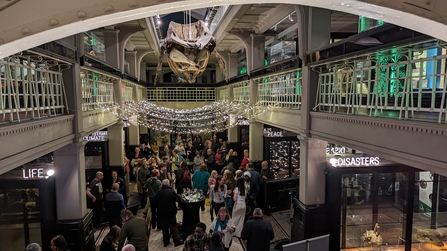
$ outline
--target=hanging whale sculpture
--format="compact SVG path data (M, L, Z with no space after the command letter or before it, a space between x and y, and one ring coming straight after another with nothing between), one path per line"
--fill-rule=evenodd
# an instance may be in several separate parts
M186 24L181 24L171 21L168 27L167 34L163 45L162 46L157 68L154 84L156 83L161 72L164 55L167 54L167 60L171 69L179 78L183 75L189 83L195 83L197 77L201 75L205 70L208 64L210 54L214 51L220 67L225 75L224 64L221 58L215 50L216 44L215 38L210 33L208 28L202 20L198 21L198 22Z

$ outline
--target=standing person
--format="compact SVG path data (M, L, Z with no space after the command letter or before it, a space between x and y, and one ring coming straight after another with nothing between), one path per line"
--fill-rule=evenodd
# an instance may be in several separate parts
M233 212L232 217L233 217L233 221L236 227L236 230L233 235L237 237L241 237L241 232L244 225L246 212L246 204L245 200L246 196L246 192L243 179L238 179L237 182L237 187L235 188L233 192L234 196L233 198L234 202Z
M204 160L202 156L201 157L201 153L200 151L196 151L196 156L195 156L193 161L194 163L193 172L197 171L200 167L201 164L204 164Z
M184 161L182 161L179 166L176 177L176 184L177 192L179 195L182 194L184 189L187 188L191 188L191 175L188 167L186 162Z
M230 214L231 217L232 215L234 202L233 197L233 191L236 186L236 181L232 172L228 170L226 170L223 177L225 181L225 183L227 187L227 194L225 198L225 206Z
M214 215L218 216L218 211L221 207L225 207L225 197L227 193L227 187L223 178L219 175L216 179L215 184L210 187L209 199L210 201L210 207L211 221L215 220L214 219ZM214 209L214 214L213 212Z
M256 208L253 212L253 218L245 223L241 235L241 239L243 240L246 247L248 251L270 251L270 241L274 239L274 234L273 229L271 223L263 219L263 214L261 208Z
M241 167L243 168L243 171L247 171L247 169L246 165L250 162L249 157L249 150L247 149L246 148L243 152L244 157L243 158L243 159L241 163Z
M202 164L199 170L195 172L193 176L192 177L192 183L193 181L192 189L198 188L196 189L201 190L203 195L206 196L208 191L208 180L210 177L210 175L207 170L207 166L204 164ZM205 201L203 201L201 207L202 211L206 210L204 205Z
M218 152L217 151L221 146L221 145L218 139L217 140L217 135L213 135L213 138L211 144L211 148L214 153Z
M102 172L98 171L95 176L95 177L90 183L86 190L86 194L90 199L90 207L93 211L93 219L92 219L94 227L96 228L100 226L100 222L103 212L103 187L101 182L104 176Z
M219 232L214 232L211 237L211 246L209 250L210 251L225 251L224 246L222 242L222 234Z
M50 242L50 247L51 251L69 251L71 250L67 249L66 248L67 243L63 235L57 235L53 237Z
M39 244L35 243L31 243L26 247L25 251L42 251L42 250Z
M149 201L143 211L143 214L147 215L147 211L149 210L149 206L150 206L151 212L151 225L154 230L157 226L156 203L155 198L156 193L161 189L162 185L162 184L159 178L160 176L160 172L156 169L152 171L152 175L146 182L144 186L144 188L147 192ZM158 229L161 229L160 225Z
M264 212L267 208L266 207L266 197L267 191L266 193L267 186L266 181L275 179L274 173L273 170L270 169L267 161L263 161L261 164L262 169L260 173L260 174L262 181L260 190L258 198L259 199L258 203L258 207L262 207L264 210Z
M160 181L164 180L165 179L169 179L167 169L167 167L165 163L160 163L159 166L159 177Z
M191 140L189 140L187 144L186 151L187 158L188 158L190 162L193 162L196 155L196 151L197 152Z
M208 187L207 191L206 196L208 199L210 206L210 212L211 222L214 219L212 209L210 197L210 187L216 183L216 179L218 175L218 174L216 170L212 170L210 176L208 180Z
M183 242L178 235L176 215L177 215L177 208L176 203L181 204L182 200L175 192L171 187L169 180L166 179L162 181L162 186L160 190L156 193L155 198L157 209L157 216L158 220L161 224L162 231L163 237L164 247L168 247L170 240L170 234L174 241L174 246L178 246L183 244Z
M176 149L174 149L173 152L174 154L171 160L171 168L173 173L175 174L176 178L177 180L178 178L178 171L180 167L180 163L183 161L183 157L178 154L178 150Z
M121 215L120 217L121 210L126 208L124 202L124 200L122 194L118 193L119 187L120 186L116 183L112 184L112 188L111 192L106 195L105 200L105 209L107 218L109 222L109 227L112 227L116 225L120 227L122 226Z
M211 170L216 170L217 165L216 162L215 153L210 149L208 149L207 152L207 157L205 162L208 168L209 172L213 171Z
M261 186L263 182L260 173L255 170L254 171L254 166L252 162L250 162L246 165L247 169L247 173L248 171L251 175L250 178L251 182L250 197L251 201L252 199L254 203L256 206L260 198L258 198L260 193Z
M210 249L211 245L211 235L207 234L206 233L206 227L205 223L201 222L200 222L196 224L196 227L194 233L187 237L184 244L183 251L205 251Z
M229 251L232 241L233 233L235 232L236 228L236 227L229 215L225 207L221 207L218 212L218 216L212 223L210 227L210 232L221 232L223 235L222 241L223 239L224 247L225 251Z
M119 178L118 174L116 170L113 170L111 174L111 176L108 183L109 187L106 191L109 192L109 190L112 186L113 184L117 183L119 186L118 192L121 193L125 198L125 186L124 181L120 176Z
M162 158L163 162L166 166L166 174L168 178L167 179L171 181L173 180L172 175L172 170L170 158L166 156L165 156L163 157Z
M120 231L121 233L121 228L117 226L112 226L114 227L111 227L109 232L106 236L101 243L99 251L116 251L116 247L118 246Z
M135 247L136 251L148 251L148 247L149 229L144 218L139 217L135 217L130 210L125 209L121 213L121 217L123 222L123 226L119 238L118 251L122 250L125 242L127 238L128 244L132 244Z

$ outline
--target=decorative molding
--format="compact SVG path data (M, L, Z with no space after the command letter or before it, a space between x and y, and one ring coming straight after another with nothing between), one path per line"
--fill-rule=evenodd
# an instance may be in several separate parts
M42 128L55 126L59 124L68 123L66 122L72 123L74 116L72 115L64 115L66 116L62 116L53 118L48 118L37 120L36 120L29 122L29 121L17 124L16 123L12 124L9 124L1 128L0 129L0 138L5 136L9 136L26 132Z
M411 121L405 120L397 120L384 118L380 118L362 117L351 115L334 114L330 114L318 112L310 112L312 118L330 120L345 123L359 124L363 125L368 126L380 127L389 129L400 130L423 133L438 135L447 135L447 125L432 124L424 122Z

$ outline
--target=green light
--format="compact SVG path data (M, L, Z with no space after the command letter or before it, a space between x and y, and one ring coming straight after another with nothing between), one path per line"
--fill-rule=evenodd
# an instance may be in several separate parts
M296 84L295 90L295 94L297 95L301 95L302 93L300 81L300 79L302 76L302 71L300 70L298 70L296 74L296 81L295 86Z
M242 74L246 74L247 72L247 71L246 67L243 67L240 71L241 76Z
M91 37L90 44L91 46L95 46L96 44L96 39L93 37Z
M268 60L266 59L264 59L264 66L268 66Z

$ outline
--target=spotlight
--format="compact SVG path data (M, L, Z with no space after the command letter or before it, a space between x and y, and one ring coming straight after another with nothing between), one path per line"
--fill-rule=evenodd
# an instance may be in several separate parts
M157 19L157 24L160 25L161 24L161 20L159 19Z

